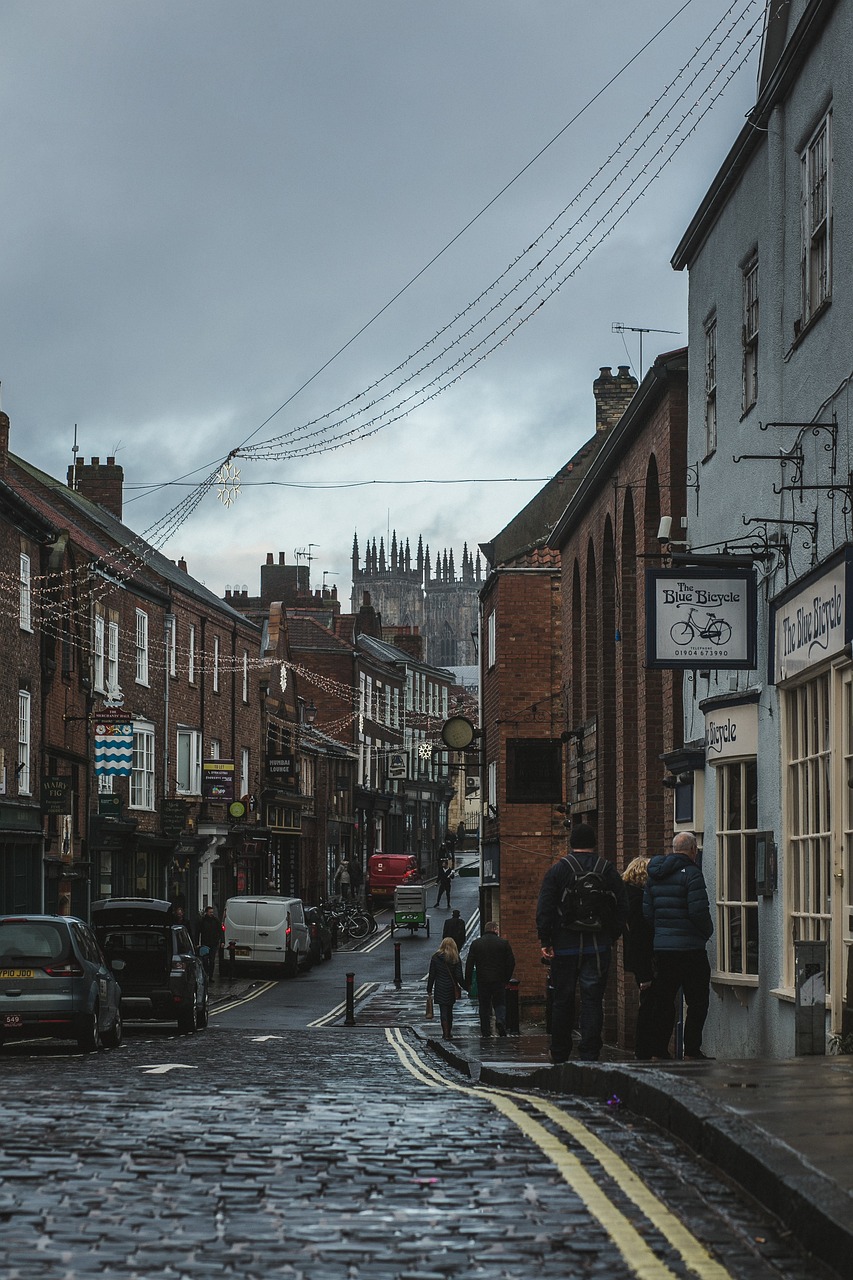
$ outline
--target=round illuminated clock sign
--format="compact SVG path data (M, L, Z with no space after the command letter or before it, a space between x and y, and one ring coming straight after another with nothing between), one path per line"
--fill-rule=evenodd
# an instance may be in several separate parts
M229 806L229 813L232 818L240 818L244 816L246 811L246 807L244 803L240 801L234 801Z
M454 716L447 720L442 727L441 736L445 745L452 750L464 750L471 745L474 738L474 725L464 716Z

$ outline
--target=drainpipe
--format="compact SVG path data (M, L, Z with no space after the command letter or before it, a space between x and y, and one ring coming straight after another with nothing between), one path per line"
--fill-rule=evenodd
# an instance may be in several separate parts
M163 793L164 800L169 793L170 741L169 712L171 655L171 640L176 618L172 612L166 612L164 620L165 670L164 689L164 760Z

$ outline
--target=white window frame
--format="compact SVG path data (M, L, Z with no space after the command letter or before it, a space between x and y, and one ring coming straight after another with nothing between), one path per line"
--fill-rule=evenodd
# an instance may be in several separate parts
M155 728L152 722L136 721L133 727L132 767L129 790L129 808L150 811L155 809Z
M201 795L202 763L202 735L200 731L182 726L177 728L176 755L176 794Z
M742 407L744 414L756 404L758 396L759 308L759 268L758 257L754 256L743 270L743 386Z
M743 760L722 762L715 767L716 789L716 882L717 886L716 917L717 976L737 982L757 985L759 970L759 910L756 875L757 796L758 774L756 757Z
M794 989L794 941L825 941L829 948L831 925L831 902L833 893L831 751L832 695L831 672L825 672L785 693L785 707L783 753L787 842L784 864L785 874L786 912L785 984L788 989ZM831 964L826 981L831 986Z
M32 700L30 691L18 688L18 747L17 790L19 795L31 795L31 748L32 742L31 723Z
M213 738L208 740L208 758L214 760L221 758L221 742L218 738Z
M119 678L119 643L120 639L119 624L118 620L109 620L107 630L107 690L115 696L120 689Z
M705 435L705 456L708 457L714 453L717 447L717 318L715 313L706 323L704 329L705 340L704 347L705 354L704 371Z
M494 608L489 614L487 618L487 640L486 647L487 669L494 667L496 660L496 611Z
M169 622L169 676L173 679L177 677L177 616L171 615Z
M190 684L195 684L196 668L196 629L194 624L188 624L188 656L187 679Z
M220 640L219 636L213 636L213 659L212 682L212 688L214 693L220 693Z
M106 691L105 638L105 619L102 613L96 612L93 621L93 686L96 691L102 693Z
M243 651L242 676L242 700L244 704L248 704L249 700L249 651L245 648Z
M250 793L249 781L250 777L250 749L247 747L241 747L241 758L240 793L241 797L249 795Z
M488 806L495 811L497 810L497 760L491 760L488 765ZM491 812L488 816L492 817Z
M19 564L19 623L20 629L29 632L33 632L32 615L32 593L31 562L30 557L27 553L21 552Z
M135 683L148 687L149 681L149 622L148 615L144 610L136 609L135 675Z
M832 236L832 113L830 109L821 120L803 151L801 158L802 192L801 210L802 236L802 322L806 325L831 298L832 266L831 240Z

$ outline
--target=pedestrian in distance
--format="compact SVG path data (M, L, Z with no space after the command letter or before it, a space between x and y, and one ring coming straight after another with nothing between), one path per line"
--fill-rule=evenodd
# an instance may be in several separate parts
M437 899L435 905L437 909L440 905L442 897L446 895L447 908L450 908L450 898L452 879L452 872L453 864L450 858L445 855L440 859L437 882Z
M506 1036L506 985L512 977L515 967L515 958L509 940L500 937L498 923L491 921L485 925L484 934L472 942L468 952L465 971L465 987L470 989L475 970L481 1035L488 1038L491 1034L491 1018L494 1010L496 1029L499 1036Z
M351 873L349 859L342 860L335 873L335 882L341 897L345 903L349 901L351 889Z
M214 979L215 967L222 943L222 924L212 905L208 904L205 908L199 924L198 939L198 946L207 948L207 954L202 957L202 963L210 981Z
M453 909L451 917L445 921L443 929L443 937L451 937L455 942L460 953L465 944L467 933L465 921L461 917L459 909Z
M445 937L430 960L427 982L427 995L434 995L434 999L439 1008L442 1037L446 1041L452 1039L453 1010L456 1000L460 998L464 983L461 963L457 946L452 938Z
M587 824L581 824L572 829L569 839L570 851L549 869L542 882L535 919L543 957L550 962L552 990L550 1057L555 1064L568 1061L572 1049L576 990L580 992L580 1036L579 1055L582 1061L597 1061L603 1044L604 998L614 945L624 930L628 909L627 889L614 865L595 853L595 833Z
M706 946L713 933L713 924L704 877L698 864L698 844L693 832L679 832L674 836L671 854L654 856L650 861L643 902L644 917L654 932L654 998L657 1056L667 1057L675 1019L675 1000L680 987L687 1006L683 1037L684 1057L690 1059L703 1059L702 1036L710 999L710 966Z
M654 1013L655 993L653 989L654 965L654 931L643 915L644 888L647 882L649 859L639 855L629 863L622 875L628 894L628 912L625 932L623 936L623 957L625 970L633 974L638 988L638 1002L635 1035L635 1059L644 1060L659 1056L659 1047L655 1043L657 1024Z
M350 887L353 900L357 902L361 902L361 893L364 883L364 874L360 865L355 857L349 860Z

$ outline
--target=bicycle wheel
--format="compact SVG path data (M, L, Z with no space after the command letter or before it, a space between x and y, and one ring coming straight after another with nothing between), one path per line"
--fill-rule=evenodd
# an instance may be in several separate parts
M707 627L707 637L713 643L719 645L724 645L728 643L732 633L732 629L729 623L723 619L716 619Z
M682 621L677 623L672 627L670 632L672 640L679 646L686 646L691 642L694 636L694 629L691 624Z
M366 914L360 913L356 913L348 921L348 928L349 936L354 940L360 940L367 937L371 931L370 928L370 919Z

